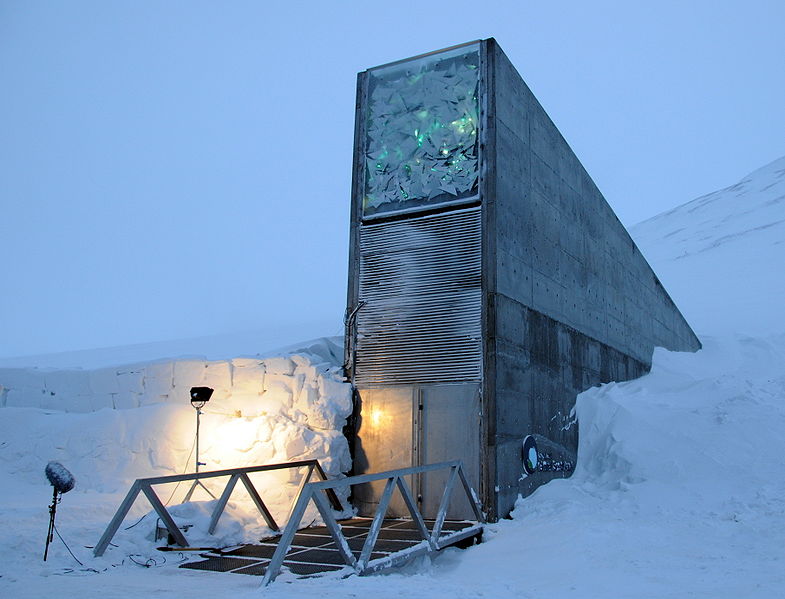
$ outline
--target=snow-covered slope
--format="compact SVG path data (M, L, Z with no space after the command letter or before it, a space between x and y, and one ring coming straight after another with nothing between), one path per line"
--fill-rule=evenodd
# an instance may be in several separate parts
M725 332L760 334L785 331L785 156L751 173L736 184L704 196L636 225L630 232L681 310L698 334Z
M448 550L432 561L422 560L386 576L279 581L262 592L269 597L372 596L376 598L424 597L629 598L772 598L785 596L784 540L785 533L785 367L785 332L782 303L785 266L785 157L749 175L737 185L709 195L642 223L631 232L680 308L702 338L704 349L692 355L655 351L652 373L635 381L608 384L581 394L576 407L581 429L578 465L572 478L551 482L517 504L513 520L489 526L484 543L467 551ZM127 532L123 551L95 561L84 546L94 543L119 497L76 489L64 497L60 529L86 566L78 566L59 543L46 565L40 561L49 489L44 480L32 485L29 473L13 473L0 464L5 487L0 499L0 595L37 598L53 592L84 597L170 597L259 596L258 578L184 571L162 561L145 537ZM11 433L25 425L16 418L0 418L0 452ZM254 526L236 512L227 533L239 533L242 526ZM138 562L153 556L152 568L137 567L129 558L133 551ZM30 439L29 448L33 454L41 440Z

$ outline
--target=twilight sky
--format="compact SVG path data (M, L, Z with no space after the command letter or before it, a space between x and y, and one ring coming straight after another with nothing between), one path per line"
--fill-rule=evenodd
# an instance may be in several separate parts
M785 4L781 0L618 2L340 2L68 1L0 0L0 358L243 331L314 331L312 336L341 333L346 283L350 173L356 72L379 64L474 39L495 36L624 223L629 226L697 196L731 184L750 171L785 154ZM281 333L280 345L300 340Z

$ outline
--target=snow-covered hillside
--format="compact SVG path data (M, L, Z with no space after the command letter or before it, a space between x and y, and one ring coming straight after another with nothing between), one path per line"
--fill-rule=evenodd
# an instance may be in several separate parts
M753 172L734 185L706 195L641 223L631 229L631 234L660 277L665 287L698 334L725 332L755 334L768 334L785 331L785 184L785 156Z
M785 157L745 177L739 184L706 196L640 224L631 233L705 346L696 355L655 351L652 373L638 380L604 385L581 394L576 406L581 428L578 466L572 478L551 482L517 504L513 519L489 526L484 543L467 551L447 550L432 561L421 560L397 572L381 576L279 581L261 591L256 577L176 570L177 554L169 554L165 564L138 528L126 532L121 549L96 561L85 546L94 544L121 497L78 487L63 498L59 528L85 566L78 566L58 541L46 565L41 560L50 490L42 475L36 483L28 461L24 473L0 459L0 552L0 595L11 597L40 597L55 592L70 596L111 598L188 596L279 597L356 596L399 597L654 598L771 598L785 596L785 471L781 464L785 449L785 283ZM0 457L12 440L32 455L40 454L42 440L32 436L26 443L20 429L51 417L37 414L27 421L0 409ZM240 509L229 514L228 533L237 533L249 523ZM150 569L134 564L138 562L153 556ZM74 447L85 461L91 449ZM200 520L196 503L189 517Z

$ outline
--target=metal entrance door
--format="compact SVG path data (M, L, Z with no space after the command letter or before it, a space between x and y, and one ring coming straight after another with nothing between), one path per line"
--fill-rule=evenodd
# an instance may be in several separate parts
M478 383L389 387L358 390L361 400L360 415L355 443L354 470L356 474L370 473L461 459L470 485L478 492L480 465L480 407ZM414 480L407 480L425 517L435 517L446 482L446 473L435 472L415 476ZM353 500L361 515L373 515L383 490L382 481L359 486L355 490ZM471 518L473 514L468 503L462 499L452 502L448 518ZM408 511L399 496L395 493L387 514L394 516L408 516Z
M413 388L408 386L371 389L358 389L361 401L361 405L354 447L354 474L366 474L411 467L416 464L413 459L416 427L414 419ZM386 481L375 481L370 483L359 485L353 489L353 503L358 509L361 516L374 515ZM403 516L409 513L401 497L396 493L392 498L388 511L391 516ZM407 477L407 482L416 494L411 477Z
M421 465L453 460L461 460L468 480L473 489L479 493L480 443L480 417L479 384L467 383L435 386L423 386L419 388L420 412L417 451ZM437 513L444 489L447 483L448 472L435 471L419 475L418 490L421 511L428 517L433 517ZM473 512L466 498L456 495L455 500L451 502L447 517L451 519L469 519L473 517Z

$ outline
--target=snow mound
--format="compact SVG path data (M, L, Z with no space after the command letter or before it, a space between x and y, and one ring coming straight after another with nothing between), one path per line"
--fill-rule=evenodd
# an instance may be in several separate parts
M536 596L563 597L686 597L780 597L785 588L779 547L785 531L785 475L781 465L785 444L785 336L763 340L749 337L703 338L704 349L694 354L656 351L651 374L633 381L609 384L580 394L576 408L581 427L578 465L572 479L553 481L517 504L513 523L503 526L497 555L525 536L527 556L535 562L523 575L512 574ZM513 569L503 566L496 573L502 575Z
M658 492L647 495L683 507L691 503L690 511L710 506L717 511L724 505L731 512L731 502L755 505L755 497L774 489L772 477L785 451L785 394L785 336L775 338L705 338L704 350L693 354L656 350L652 372L646 376L629 382L608 384L580 395L576 407L581 426L580 460L574 476L575 482L611 491L638 485L656 487ZM781 475L777 484L785 482Z

